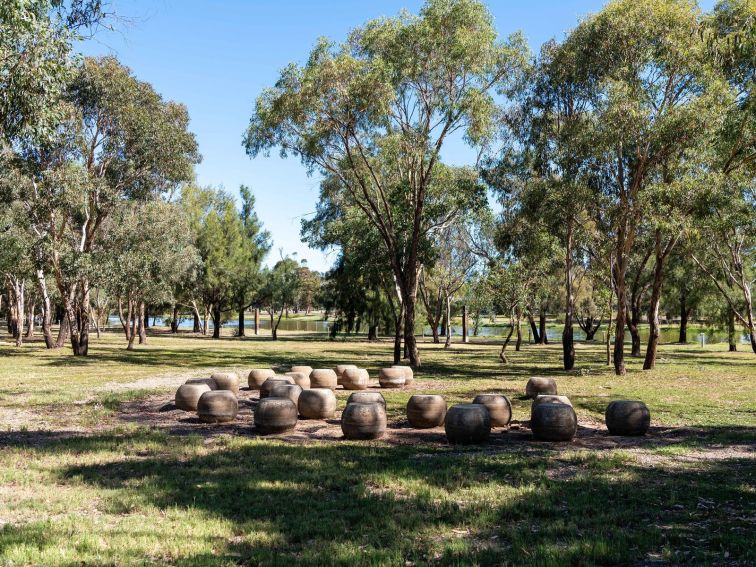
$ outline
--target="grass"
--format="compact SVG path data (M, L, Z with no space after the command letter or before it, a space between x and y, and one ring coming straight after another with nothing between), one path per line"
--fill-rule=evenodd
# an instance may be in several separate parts
M497 433L489 446L459 448L439 443L316 441L295 443L255 437L253 428L238 434L174 435L170 430L123 424L116 419L124 402L171 395L167 383L179 377L206 375L214 368L242 369L300 363L328 367L347 360L375 371L390 362L391 344L324 340L301 334L288 334L276 343L264 337L219 340L159 335L134 352L124 351L122 337L108 334L94 343L90 358L80 359L33 344L17 350L6 341L0 352L0 565L293 565L420 565L429 564L482 565L754 564L756 548L752 535L756 526L756 357L746 352L729 354L719 345L705 347L663 345L657 370L641 372L641 361L631 360L629 375L615 378L607 369L600 346L579 344L577 372L563 373L559 345L529 346L512 356L508 367L497 363L497 343L456 344L449 350L423 342L423 367L416 373L418 388L443 393L450 403L469 401L476 392L502 391L512 398L515 420L528 420L529 403L519 398L528 375L552 375L571 400L584 427L598 427L609 399L643 398L652 410L654 434L628 446L597 434L595 443L550 444L510 441L516 433ZM399 427L410 391L387 391L390 424ZM338 391L340 409L347 394Z

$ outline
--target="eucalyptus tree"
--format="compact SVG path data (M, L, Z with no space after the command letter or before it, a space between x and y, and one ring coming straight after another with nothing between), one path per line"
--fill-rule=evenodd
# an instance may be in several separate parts
M294 305L299 289L299 265L293 258L286 256L281 259L270 269L264 270L262 278L262 285L258 294L258 300L267 310L270 318L272 338L277 341L278 335L278 328L284 313Z
M0 103L0 143L10 143L19 138L44 138L55 128L61 117L59 100L72 73L72 45L83 33L99 24L106 16L101 0L78 0L70 3L60 0L4 0L0 5Z
M564 79L587 87L591 118L580 143L590 140L589 152L582 170L597 210L608 220L617 300L621 307L627 303L627 269L642 223L650 223L654 244L654 291L649 309L651 332L644 368L653 367L658 339L658 298L666 262L690 213L689 200L675 201L693 188L684 180L678 184L675 175L698 160L718 121L718 113L726 90L711 66L698 35L700 11L686 0L617 0L583 21L570 34L560 48L568 71ZM625 374L624 354L625 310L620 308L617 315L614 366L617 374ZM675 204L681 205L669 219L649 215L651 203L672 211Z
M144 324L146 302L153 305L172 302L175 285L195 269L198 262L198 254L194 246L187 219L177 212L178 204L156 200L140 203L126 203L120 206L109 220L107 230L108 245L99 250L99 262L103 267L98 285L106 289L117 301L119 317L124 330L129 350L133 349L134 342L138 335L140 344L146 342L146 332Z
M74 355L87 355L88 349L91 303L90 299L91 283L98 270L91 260L104 241L104 229L110 216L123 201L144 201L154 199L192 177L193 164L199 160L195 138L187 131L188 117L185 106L165 101L149 84L139 81L113 57L85 59L78 68L60 103L65 110L65 118L47 141L26 143L18 149L17 162L27 181L20 185L18 198L27 208L46 250L66 314ZM144 230L144 225L137 225L134 230Z
M498 42L490 12L477 0L427 0L417 17L404 12L397 17L376 19L352 31L342 45L320 39L303 67L293 63L284 69L274 88L265 90L259 98L243 144L252 157L276 147L299 157L309 170L336 177L345 200L362 211L366 222L377 230L387 254L404 309L405 342L412 365L420 365L414 330L421 248L431 233L447 221L431 211L433 202L442 203L450 218L468 205L471 184L439 183L440 153L449 136L460 131L471 144L478 144L491 134L496 107L494 91L508 91L520 75L525 51L523 38L517 34L504 43Z
M260 276L262 260L269 251L271 246L269 232L263 229L255 209L255 198L249 187L242 185L240 189L241 207L239 214L243 237L241 244L241 256L238 261L237 270L234 275L233 290L233 300L238 312L238 336L245 336L245 324L244 315L246 310L253 305L255 298L255 293L261 284Z

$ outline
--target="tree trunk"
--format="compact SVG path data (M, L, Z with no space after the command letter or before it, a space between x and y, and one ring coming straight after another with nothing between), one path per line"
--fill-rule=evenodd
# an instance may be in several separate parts
M463 304L462 325L462 334L463 338L462 339L463 343L469 343L468 330L468 317L467 306Z
M444 348L449 348L451 345L451 336L452 332L451 327L451 318L450 298L447 293L445 300L445 310L446 332L446 338Z
M172 316L170 328L172 334L177 334L179 327L179 307L177 303L174 303L172 312Z
M573 241L573 224L571 219L568 219L565 258L565 299L566 303L564 328L562 337L563 353L563 365L565 370L573 370L575 362L574 335L573 328L574 304L572 255Z
M240 338L245 336L245 311L243 307L240 307L238 314L238 330L237 334Z
M139 344L147 344L147 336L146 332L147 324L147 307L144 302L140 302L139 309L139 321L138 328Z
M63 299L68 303L66 306L66 311L68 315L70 327L70 340L74 356L88 356L90 309L90 299L89 282L87 278L81 278L77 286L72 289L70 294Z
M546 325L546 312L545 307L546 306L542 305L539 310L539 332L540 344L549 344L548 341Z
M687 305L687 290L683 287L680 296L680 325L678 342L681 344L687 344L687 328L690 311Z
M24 338L30 339L33 338L34 334L35 318L36 304L32 302L27 310L26 319L26 328Z
M199 311L195 301L192 301L193 319L193 333L199 333L202 331L200 321L201 323L201 319Z
M368 330L368 341L371 342L377 341L377 328L378 328L377 324L370 324Z
M414 330L415 320L416 294L416 281L404 296L404 343L411 366L415 367L419 367L421 363Z
M728 338L729 352L736 352L737 350L736 332L735 319L735 314L733 309L728 308Z
M127 350L134 350L134 343L137 333L137 328L139 316L138 310L134 301L129 300L128 314L129 318L127 321L128 327L129 325Z
M259 308L256 307L254 311L254 333L255 335L259 335L260 323L259 312Z
M626 375L626 370L624 360L624 340L627 317L627 288L625 279L627 266L627 259L624 254L618 251L614 269L614 276L618 309L615 327L615 340L613 352L613 361L616 375Z
M666 262L676 243L677 238L672 236L662 250L662 239L661 230L657 228L655 235L655 260L651 299L648 313L648 317L650 329L643 369L650 370L654 368L657 354L660 331L659 309Z
M213 329L213 339L220 339L221 323L221 309L218 303L214 304L212 309Z
M54 348L61 348L65 345L69 338L70 334L70 323L68 315L64 312L62 317L60 321L58 333L57 338L55 342Z
M522 339L521 320L521 317L518 313L516 320L516 338L515 349L518 353L521 349Z
M631 357L641 357L641 342L639 330L640 318L640 305L631 301L631 307L628 307L629 313L626 313L627 321L627 327L631 335Z
M39 269L36 273L39 292L41 300L41 326L46 348L51 349L55 347L55 342L52 335L51 322L52 317L51 308L51 304L46 284L46 279L43 270Z
M149 328L150 327L149 318L149 312L148 307L146 304L139 310L143 311L142 318L142 324L141 326L145 329ZM141 342L141 333L140 335L140 344Z
M395 319L394 326L395 324L394 347L394 364L399 364L402 358L402 352L403 348L402 337L403 315L403 310L400 306L399 312Z
M514 321L511 319L509 332L502 346L499 356L500 361L504 364L508 364L508 360L505 354L505 351L509 343L514 330Z
M531 331L534 344L541 344L540 336L538 328L536 324L535 320L530 311L529 310L527 316Z

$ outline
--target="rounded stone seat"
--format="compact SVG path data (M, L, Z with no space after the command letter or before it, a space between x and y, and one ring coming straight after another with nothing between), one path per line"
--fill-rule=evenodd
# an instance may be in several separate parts
M538 395L557 395L557 386L555 381L553 378L545 377L531 377L526 384L526 397L530 398L534 398Z
M611 402L606 409L605 418L607 427L611 435L626 436L640 436L646 434L650 426L650 413L646 405L642 401L630 400L617 400Z
M219 372L211 374L211 378L215 381L218 390L225 390L233 392L236 395L238 395L240 386L240 380L238 375L233 372Z
M262 384L269 378L273 377L275 373L272 369L269 368L265 369L253 369L249 371L248 378L248 385L251 390L259 390Z
M206 383L194 383L192 384L182 384L177 390L175 396L175 404L177 408L186 411L196 411L199 399L206 392L212 391Z
M355 392L350 395L347 401L347 405L354 403L377 403L381 405L385 408L386 404L385 398L378 392L366 392L358 391L360 392Z
M341 383L345 390L362 390L367 389L369 382L369 375L367 369L354 368L350 368L345 370L343 374L342 373Z
M400 388L404 387L406 379L404 370L400 368L391 367L389 368L382 368L379 372L379 383L382 388Z
M286 432L295 428L298 420L296 404L290 398L268 397L259 401L254 413L254 423L259 432L263 434L273 434Z
M303 389L309 389L311 386L311 382L309 377L309 373L297 372L287 372L286 375L292 378L294 382L294 384L299 385Z
M476 395L473 401L474 404L480 404L485 406L489 412L492 427L508 427L511 422L512 416L512 408L510 400L506 396L498 394L487 393Z
M538 405L543 404L563 404L568 405L572 408L572 404L567 396L555 395L545 395L541 394L536 396L531 405L531 419L532 421L533 411Z
M410 386L414 381L414 373L412 367L404 365L392 365L392 368L398 368L404 371L405 379L405 386Z
M208 391L202 394L198 401L197 412L200 420L209 423L219 423L233 421L236 417L238 413L238 401L236 395L232 392L228 390L217 390L215 391Z
M486 441L490 437L491 425L490 416L486 407L481 404L461 404L450 407L445 416L444 424L447 438L450 443L463 444L481 443Z
M212 390L217 390L218 388L216 383L214 379L210 378L192 378L187 380L186 380L185 384L204 384L208 386Z
M434 395L416 394L409 398L406 408L406 413L410 426L416 429L426 429L436 427L443 424L447 411L447 404L444 398L440 395Z
M286 376L276 376L267 379L261 386L260 389L260 400L272 396L272 391L276 386L280 386L289 385L293 384L293 378Z
M310 388L312 389L302 391L298 400L298 410L301 417L308 419L324 419L333 417L336 409L336 397L333 391L329 388Z
M546 441L569 441L575 436L577 429L577 418L573 408L569 405L561 403L541 403L533 409L531 420L531 428L535 439Z
M295 372L302 373L308 376L308 378L313 369L311 366L303 365L296 365L291 367L290 372Z
M270 397L287 398L291 400L295 405L298 404L298 398L303 390L298 384L276 383L270 389L268 395L264 398L266 399Z
M332 390L335 390L337 386L337 376L335 371L331 369L313 369L309 376L311 385L311 388L328 388Z
M358 367L353 364L337 364L334 368L334 372L336 373L337 379L337 384L342 385L343 376L345 371L348 369L357 369Z
M380 437L386 432L387 420L385 409L380 403L351 403L342 411L341 426L344 437L348 439L376 439Z

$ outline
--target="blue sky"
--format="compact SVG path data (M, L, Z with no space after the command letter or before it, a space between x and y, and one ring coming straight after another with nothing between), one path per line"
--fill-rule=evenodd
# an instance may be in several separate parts
M258 214L275 241L269 260L278 260L279 250L306 260L311 268L325 272L335 258L335 253L325 254L309 248L299 240L300 219L314 211L318 193L318 178L309 176L296 158L281 159L276 155L250 160L241 146L242 136L252 112L255 99L262 89L274 83L281 68L292 61L303 62L319 36L342 40L350 29L374 17L395 15L404 7L415 13L423 2L416 0L387 0L368 2L341 0L223 0L110 0L119 18L114 32L102 32L81 47L86 55L114 54L141 80L150 82L163 96L186 104L204 161L196 168L199 184L221 186L236 195L240 184L250 185L256 197ZM500 36L522 29L533 50L552 37L561 38L583 15L601 9L603 0L488 0ZM458 140L446 148L443 156L446 162L457 164L470 163L471 153ZM706 0L702 5L708 9L714 0Z

